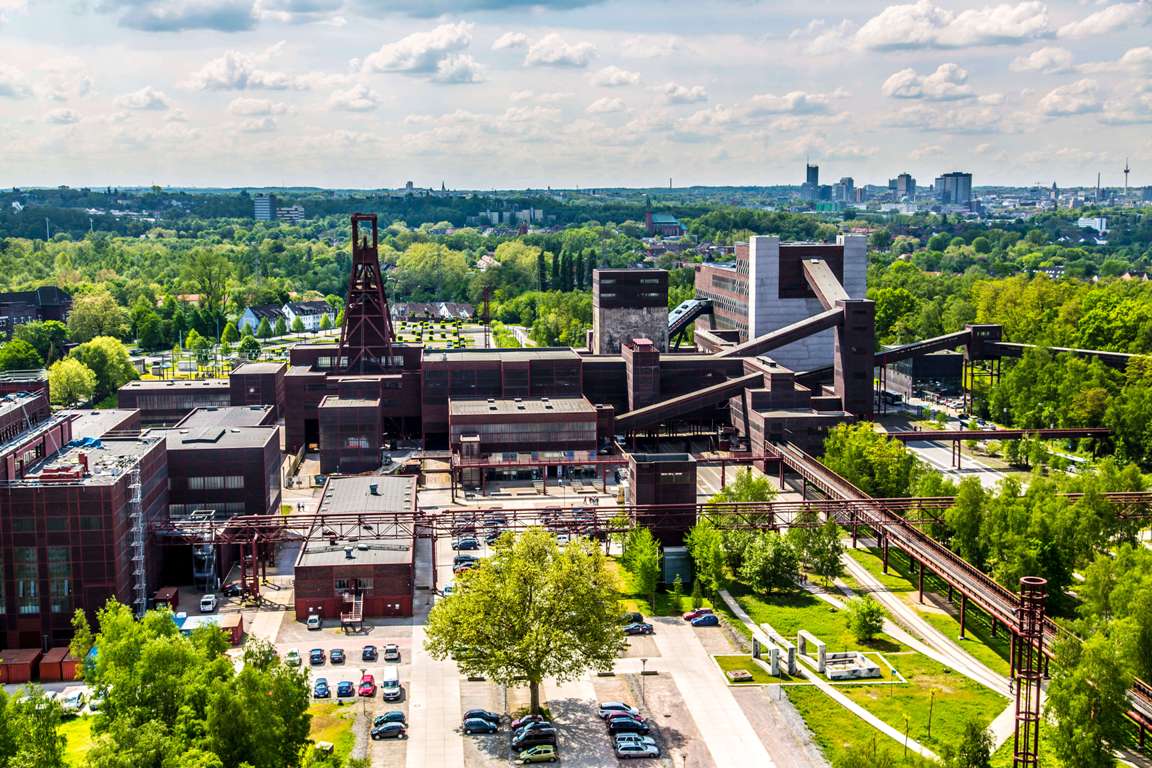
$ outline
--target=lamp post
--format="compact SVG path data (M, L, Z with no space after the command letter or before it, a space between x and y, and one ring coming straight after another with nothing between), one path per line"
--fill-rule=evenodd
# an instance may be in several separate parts
M641 692L641 702L646 710L645 682L646 670L646 664L649 659L645 657L640 660L642 665L642 669L640 682Z

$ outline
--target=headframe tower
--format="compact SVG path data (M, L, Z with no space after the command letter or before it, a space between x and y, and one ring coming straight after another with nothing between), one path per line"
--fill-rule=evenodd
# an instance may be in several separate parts
M385 370L393 364L392 348L394 337L388 302L384 288L378 253L378 223L376 214L357 214L352 215L352 244L353 256L340 339L339 356L344 362L345 370L352 373L364 373Z

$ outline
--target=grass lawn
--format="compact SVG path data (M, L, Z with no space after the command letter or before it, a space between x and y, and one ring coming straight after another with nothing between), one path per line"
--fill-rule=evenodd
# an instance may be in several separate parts
M833 764L844 755L862 753L879 755L886 753L894 758L892 764L875 760L875 765L891 765L895 768L923 768L933 764L911 753L904 757L902 746L865 723L843 707L833 702L818 689L808 686L785 687L786 694L801 715L829 762Z
M1065 764L1057 758L1049 746L1048 736L1050 729L1047 723L1042 721L1040 731L1039 763L1045 768L1064 768ZM993 768L1013 768L1013 740L1009 739L1001 748L994 753L991 764Z
M904 650L903 646L886 635L880 634L872 641L863 644L856 640L849 629L845 612L834 607L807 592L796 592L782 595L762 596L751 593L741 585L731 585L730 591L756 624L768 623L779 633L794 641L798 630L805 629L825 643L829 652L853 650L877 650L889 653Z
M619 602L621 611L626 612L634 611L646 616L679 616L693 608L691 594L682 595L679 601L674 601L669 593L657 591L655 612L649 603L648 597L635 590L631 576L614 558L609 560L608 569L615 574L621 598ZM713 603L702 597L701 606L710 607Z
M353 749L355 739L352 729L357 709L353 706L338 706L335 702L314 704L307 710L312 716L310 736L313 742L327 741L334 745L334 752L341 762L346 759Z
M58 732L66 738L65 760L66 764L75 768L79 768L85 764L87 755L92 746L93 737L92 730L92 717L75 717L63 721L59 727Z
M751 655L720 655L714 657L722 672L725 681L735 685L765 684L785 682L793 679L783 669L786 665L782 663L782 673L780 677L774 677L754 660ZM726 672L741 669L747 671L752 675L753 680L743 683L735 683L726 676Z
M917 652L890 656L886 657L908 681L908 685L842 686L840 691L895 728L904 730L906 716L909 736L938 752L945 745L954 743L967 720L974 719L987 726L1011 701ZM929 718L931 708L931 735L929 735Z
M966 619L966 638L959 639L959 605L955 603L951 606L955 615L941 613L935 610L921 610L921 614L926 621L946 636L951 638L973 657L995 672L1004 675L1009 674L1009 637L1007 632L1001 631L993 638L989 617L970 605ZM908 560L894 550L890 554L888 575L883 574L882 559L874 550L849 550L849 554L894 593L915 593L915 586L908 574ZM943 597L947 595L947 586L928 571L925 580L925 589ZM918 608L918 600L913 596L905 601L914 608Z

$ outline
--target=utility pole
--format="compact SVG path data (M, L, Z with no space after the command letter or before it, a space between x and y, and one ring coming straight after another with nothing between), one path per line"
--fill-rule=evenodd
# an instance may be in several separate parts
M1125 161L1125 166L1123 171L1124 175L1124 195L1126 199L1128 195L1130 167L1127 157Z

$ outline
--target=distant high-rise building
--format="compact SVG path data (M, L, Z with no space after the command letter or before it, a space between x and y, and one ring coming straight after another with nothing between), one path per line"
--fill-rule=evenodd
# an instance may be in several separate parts
M851 177L842 177L839 182L832 186L832 199L837 202L847 203L851 203L855 201L855 190L854 179Z
M950 172L937 177L935 192L941 202L947 205L970 205L972 198L972 174L963 172Z
M819 166L810 163L806 165L806 184L813 186L819 186Z
M281 221L296 225L300 224L303 220L305 216L305 212L302 206L298 205L294 205L276 209L276 217Z
M916 180L909 173L901 173L896 178L889 181L889 188L897 199L908 198L914 197L916 192Z
M259 193L253 198L254 212L254 218L258 221L274 221L277 217L277 211L276 200L275 195Z

